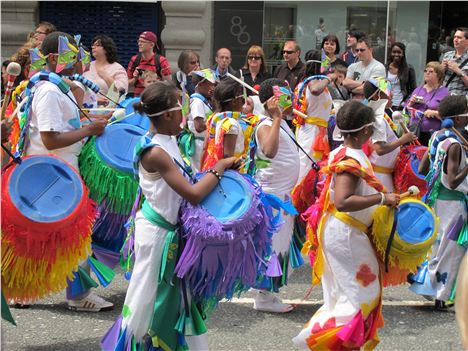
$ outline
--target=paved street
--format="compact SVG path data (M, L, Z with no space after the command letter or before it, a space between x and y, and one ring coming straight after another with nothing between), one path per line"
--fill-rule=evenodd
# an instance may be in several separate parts
M99 313L80 313L67 311L63 293L41 301L29 309L23 310L11 309L19 327L14 327L2 321L2 350L15 351L74 351L83 350L90 351L99 350L99 339L113 323L120 311L124 300L127 283L119 273L109 289L99 289L99 294L113 302L116 306L114 311ZM301 301L309 287L310 275L310 267L305 267L294 273L289 286L281 293L282 297L298 304L297 308L290 313L281 315L257 312L252 309L252 294L244 294L241 299L226 303L221 303L209 322L209 338L211 350L295 350L290 339L298 333L302 326L321 305L321 287L316 287L307 301ZM434 312L431 304L408 291L406 287L385 289L383 311L386 325L380 332L381 342L377 350L462 350L454 312Z

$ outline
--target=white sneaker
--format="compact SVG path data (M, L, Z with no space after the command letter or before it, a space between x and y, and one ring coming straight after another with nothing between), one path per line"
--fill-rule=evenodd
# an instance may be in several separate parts
M68 300L68 308L73 311L81 311L92 312L107 311L112 310L114 306L112 303L105 300L101 297L97 295L92 291L88 296L80 300Z
M277 313L285 313L289 312L293 310L294 306L288 304L284 304L280 298L271 293L267 291L263 291L259 290L254 300L254 304L253 308L256 310L261 311Z

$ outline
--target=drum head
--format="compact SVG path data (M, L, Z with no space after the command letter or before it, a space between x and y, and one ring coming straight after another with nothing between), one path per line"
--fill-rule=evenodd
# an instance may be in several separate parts
M12 202L16 207L24 216L33 221L47 223L60 221L68 217L76 208L82 199L84 190L81 178L70 166L63 161L55 157L49 156L31 156L23 159L22 163L16 166L11 175L9 180L8 189L10 196Z
M427 209L423 203L416 201L410 201L401 203L398 209L398 214L397 233L402 240L412 244L418 244L430 239L434 232L436 223L433 214Z
M133 161L135 146L146 132L141 128L129 124L117 123L106 127L103 134L96 138L96 150L101 158L107 165L124 173L129 174L133 174Z
M214 217L220 222L224 223L240 219L250 208L252 201L252 190L246 180L239 174L233 171L226 171L223 176L220 182L214 189L200 204Z
M145 130L146 131L148 131L150 127L150 122L148 117L144 115L142 115L134 111L133 104L137 102L141 102L139 97L134 97L136 98L131 98L124 100L121 104L125 109L125 114L128 115L134 112L136 113L132 115L123 120L121 123L131 124L132 125L137 126Z

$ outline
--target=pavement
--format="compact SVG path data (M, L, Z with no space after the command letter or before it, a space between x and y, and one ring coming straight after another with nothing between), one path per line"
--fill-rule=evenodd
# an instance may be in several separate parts
M64 292L40 301L28 309L12 309L12 313L17 323L17 328L2 320L1 349L11 351L89 351L100 350L99 341L119 315L125 298L127 283L120 272L109 287L97 289L97 293L116 304L113 311L95 313L73 312L67 309ZM321 305L322 293L320 286L314 288L307 300L303 299L310 287L310 267L306 266L293 273L289 284L280 294L284 300L298 305L292 312L285 314L264 313L253 310L253 294L248 292L230 302L221 302L208 323L208 334L210 350L228 351L247 350L296 350L291 340ZM401 350L442 351L462 350L462 347L453 309L446 311L434 311L432 303L410 292L406 286L386 288L384 292L383 313L386 326L379 331L381 341L376 350Z

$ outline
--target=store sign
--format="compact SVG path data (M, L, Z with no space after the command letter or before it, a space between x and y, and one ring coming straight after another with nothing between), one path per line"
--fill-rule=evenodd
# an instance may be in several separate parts
M213 62L217 50L224 47L230 49L232 54L232 68L239 69L244 65L247 51L251 45L262 45L263 23L263 2L259 1L244 1L240 2L224 1L218 1L214 3L214 31Z

